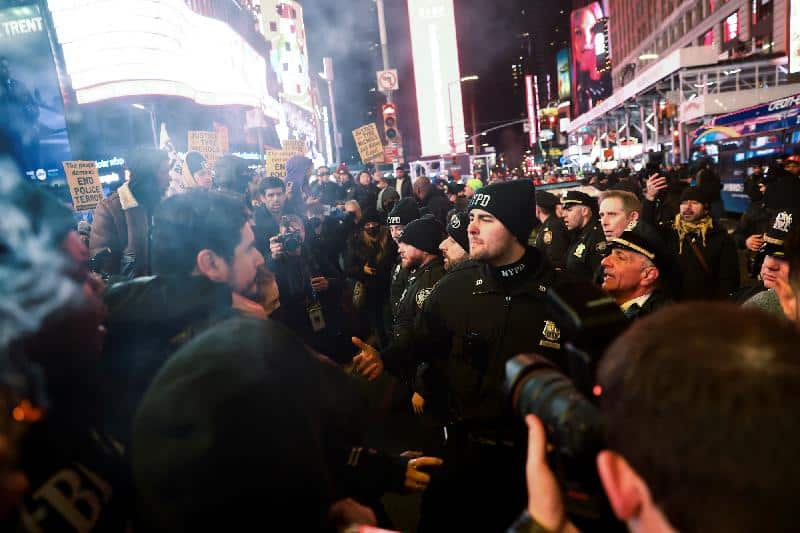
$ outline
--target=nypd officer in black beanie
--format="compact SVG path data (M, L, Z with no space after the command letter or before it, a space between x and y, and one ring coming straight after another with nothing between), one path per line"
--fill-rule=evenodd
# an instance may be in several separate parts
M396 203L387 217L387 224L390 230L391 235L396 244L400 245L400 238L406 226L407 225L420 217L420 211L414 199L412 198L405 198ZM402 267L402 262L398 255L398 260L392 271L390 286L390 308L393 314L402 293L408 284L409 270Z
M571 190L561 199L562 209L562 217L568 230L573 233L573 242L567 250L565 261L566 269L575 279L589 281L594 280L602 260L605 256L606 245L605 236L598 218L595 212L597 205L596 199L585 193L579 191Z
M566 253L570 243L569 234L563 220L556 215L555 211L560 199L555 195L546 191L536 191L536 216L541 223L536 235L534 246L547 256L552 265L557 268L564 268Z
M463 212L453 212L450 216L446 229L447 237L440 243L439 248L443 256L444 266L447 271L452 270L465 261L469 260L469 241L468 228L469 222L468 215Z
M489 185L474 195L469 206L469 243L471 260L448 272L427 297L414 350L418 358L429 363L442 389L430 392L446 397L449 408L444 424L445 441L442 450L430 450L443 453L444 466L435 474L423 498L420 531L502 531L513 521L525 499L524 471L517 430L520 425L509 409L503 386L505 362L516 354L535 351L561 364L561 334L544 301L544 294L555 277L555 272L540 251L526 245L534 225L535 189L531 182L521 180ZM370 354L362 353L356 357L370 360Z

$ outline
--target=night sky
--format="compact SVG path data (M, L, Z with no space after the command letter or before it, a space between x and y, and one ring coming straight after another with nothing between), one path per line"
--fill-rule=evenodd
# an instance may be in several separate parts
M462 76L477 74L481 80L464 85L465 118L468 131L472 128L470 106L475 101L478 131L519 118L524 111L524 96L512 96L511 64L528 44L517 36L527 31L534 36L534 46L540 46L545 68L530 61L525 70L548 68L555 72L555 53L560 45L550 46L553 28L558 25L558 11L564 9L569 12L571 1L535 0L456 0L455 5ZM375 86L375 72L381 65L376 8L373 0L306 0L301 2L304 8L312 73L322 72L322 57L329 55L334 59L336 101L339 124L344 143L343 158L347 161L358 162L350 130L376 119L375 114L383 100L382 94L369 91ZM391 68L398 68L401 89L397 96L400 131L409 131L405 141L406 151L413 154L419 150L413 141L417 129L415 95L406 0L385 0L386 14L389 37ZM488 141L500 151L525 144L522 126L488 136ZM323 102L327 102L327 90L323 82L319 84Z

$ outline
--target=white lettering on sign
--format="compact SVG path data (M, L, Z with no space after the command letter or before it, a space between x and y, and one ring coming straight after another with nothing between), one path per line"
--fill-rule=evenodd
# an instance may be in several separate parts
M471 204L473 207L476 206L486 207L491 200L491 195L480 193L476 193L473 197L473 199Z
M785 98L772 102L769 106L767 110L771 112L774 111L781 110L792 107L797 107L800 103L800 95L797 95Z
M43 19L40 17L31 17L33 18L28 18L5 22L2 25L5 36L14 36L24 34L35 33L43 31Z

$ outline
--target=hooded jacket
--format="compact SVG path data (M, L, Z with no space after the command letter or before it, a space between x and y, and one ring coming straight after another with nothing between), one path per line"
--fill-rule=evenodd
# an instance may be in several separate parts
M292 193L287 200L287 204L291 212L302 213L306 210L303 207L304 201L303 194L308 195L310 192L308 186L307 170L312 165L312 160L304 156L296 155L289 159L286 165L286 176L285 181L287 185L287 191L291 182Z

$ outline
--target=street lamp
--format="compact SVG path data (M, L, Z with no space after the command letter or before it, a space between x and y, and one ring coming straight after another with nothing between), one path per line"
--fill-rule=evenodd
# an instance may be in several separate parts
M461 83L471 81L475 81L479 80L479 76L475 75L470 75L459 78L461 79L452 81L448 83L448 96L449 104L450 126L450 138L451 154L456 154L455 133L454 129L453 108L451 87L457 84L460 86Z

